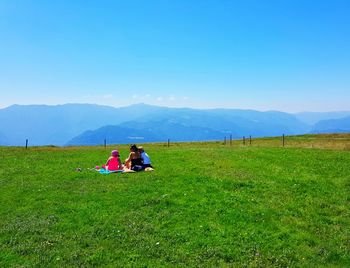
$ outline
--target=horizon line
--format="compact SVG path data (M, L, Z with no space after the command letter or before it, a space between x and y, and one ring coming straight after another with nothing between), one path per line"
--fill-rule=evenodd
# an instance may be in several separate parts
M143 102L132 103L127 105L115 106L106 104L94 103L80 102L82 103L76 102L69 102L65 103L49 104L42 103L20 104L16 103L5 106L0 106L0 110L8 108L14 106L53 106L76 105L92 105L105 107L109 107L118 109L119 108L123 108L140 105L150 106L162 108L177 109L181 109L204 110L216 110L220 109L225 110L242 110L247 111L270 112L281 112L290 114L307 113L330 113L334 112L338 113L345 112L350 112L350 110L343 110L321 111L308 111L306 110L294 112L289 112L281 110L273 109L266 110L262 110L250 108L244 108L222 107L209 107L205 108L201 107L192 107L186 106L188 107L182 106L181 107L175 106L166 106L151 104Z

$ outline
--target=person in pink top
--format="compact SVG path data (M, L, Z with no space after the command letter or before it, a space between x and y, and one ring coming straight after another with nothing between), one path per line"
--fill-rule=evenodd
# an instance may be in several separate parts
M117 150L113 150L111 153L111 155L108 159L106 164L104 168L107 170L112 171L122 170L123 168L123 166L121 162L119 152Z

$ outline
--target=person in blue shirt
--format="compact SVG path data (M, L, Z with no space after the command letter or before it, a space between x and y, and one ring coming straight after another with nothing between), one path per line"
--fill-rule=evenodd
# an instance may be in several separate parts
M151 164L151 160L149 156L144 150L142 146L139 146L138 149L141 156L142 161L143 163L142 168L143 166L143 169L149 168L153 168L153 166Z

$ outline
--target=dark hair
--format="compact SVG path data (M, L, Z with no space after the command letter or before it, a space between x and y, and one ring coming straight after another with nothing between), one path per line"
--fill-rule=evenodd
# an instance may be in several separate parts
M137 148L136 144L132 144L130 147L130 151L131 150L135 152L139 149Z

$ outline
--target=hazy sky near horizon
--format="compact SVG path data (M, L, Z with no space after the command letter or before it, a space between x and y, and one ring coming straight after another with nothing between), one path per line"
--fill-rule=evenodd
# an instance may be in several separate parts
M0 108L13 104L38 104L93 103L120 106L143 102L162 106L208 108L219 107L264 110L279 110L289 112L350 110L350 1L344 0L271 0L267 1L255 0L167 0L128 0L122 1L52 0L0 0Z

